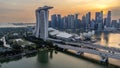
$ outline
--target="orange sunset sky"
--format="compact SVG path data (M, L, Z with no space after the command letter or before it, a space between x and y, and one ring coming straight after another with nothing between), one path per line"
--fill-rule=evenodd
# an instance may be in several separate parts
M61 14L63 16L69 14L80 13L79 17L81 18L81 16L90 11L91 13L92 11L92 18L94 18L94 16L95 12L103 10L104 12L104 17L106 17L107 11L110 10L112 11L112 19L119 19L120 17L120 0L0 0L0 22L24 22L28 23L32 22L31 23L35 22L35 9L36 9L41 6L48 5L48 6L52 6L55 7L51 10L50 11L50 15L55 14Z

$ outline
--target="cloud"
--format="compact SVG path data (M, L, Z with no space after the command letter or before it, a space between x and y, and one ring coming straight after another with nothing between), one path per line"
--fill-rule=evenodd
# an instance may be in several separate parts
M21 9L17 9L7 8L0 8L0 15L1 13L5 13L10 12L8 13L13 12L20 12L25 10Z
M112 7L112 12L114 16L120 16L120 7L114 7L113 9Z
M16 22L20 20L21 22L23 19L23 22L27 20L27 21L31 20L35 21L35 9L39 7L40 6L48 5L53 6L54 6L54 10L53 8L50 12L50 15L56 13L64 15L72 13L74 13L78 12L83 14L90 11L92 12L93 11L99 11L97 10L98 6L102 7L102 8L106 6L111 8L112 12L112 16L116 17L114 18L119 18L120 14L120 9L119 9L120 7L119 2L120 4L120 0L108 0L110 1L104 0L0 0L0 22L3 21L13 21L11 22L15 21ZM3 20L3 18L8 18L7 20ZM107 8L106 10L108 10Z
M119 7L115 7L111 8L113 19L118 19L119 18L120 20L120 5Z

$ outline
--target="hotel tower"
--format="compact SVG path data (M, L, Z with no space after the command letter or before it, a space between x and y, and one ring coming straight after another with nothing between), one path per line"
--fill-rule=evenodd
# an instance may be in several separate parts
M49 9L52 9L54 7L45 6L44 7L40 7L37 9L36 10L36 24L34 34L36 38L40 38L44 40L46 40L48 37L48 21L49 13Z

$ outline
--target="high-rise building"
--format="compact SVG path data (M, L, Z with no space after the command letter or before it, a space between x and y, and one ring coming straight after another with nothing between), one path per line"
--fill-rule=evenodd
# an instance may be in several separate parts
M74 20L74 24L75 22L74 27L75 29L78 28L79 23L78 22L78 16L79 14L78 13L74 15L75 19Z
M48 37L48 21L49 11L48 10L53 8L54 7L45 6L43 7L39 7L36 11L36 24L34 34L36 38L40 38L44 40L46 40Z
M103 11L99 12L96 12L95 17L95 21L96 25L95 23L95 29L98 30L102 30L104 26L103 23Z
M68 20L68 29L72 28L71 27L71 19L70 15L67 16Z
M119 18L119 22L120 24L120 20Z
M82 19L83 28L85 31L86 27L86 18L83 14Z
M106 20L106 27L110 27L111 23L111 11L108 11L107 17Z
M51 24L53 28L56 28L57 26L57 15L55 14L51 16Z
M100 12L96 12L95 15L95 21L97 22L99 18L100 14Z
M101 11L101 16L100 14L101 19L101 23L103 23L103 11Z
M74 19L74 15L71 15L71 28L73 29L75 26Z
M76 27L78 28L76 29L82 29L83 28L83 24L81 20L79 18L77 22L78 22L78 23Z
M120 18L118 24L119 22L119 29L120 27Z
M91 12L88 12L86 15L86 29L89 29L90 28L91 18Z
M66 17L63 17L62 21L63 23L63 27L61 28L65 29L66 24L65 19L66 21Z
M61 17L61 15L59 14L55 14L51 15L51 27L57 29L63 28L61 26L61 20L62 22Z
M111 26L116 28L120 27L119 26L117 22L117 20L112 20L111 24L113 24Z
M58 29L60 29L61 17L61 15L59 13L57 16L57 23Z
M50 20L48 26L51 27L52 27L51 22Z
M92 20L91 22L90 29L93 30L95 29L95 20Z
M104 28L106 24L106 19L105 17L103 22Z
M59 29L62 29L63 27L63 18L61 16L60 23Z

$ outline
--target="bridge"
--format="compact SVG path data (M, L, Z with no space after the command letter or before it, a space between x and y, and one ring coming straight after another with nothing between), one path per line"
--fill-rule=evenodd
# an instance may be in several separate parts
M62 41L54 39L48 39L54 42L54 46L55 44L58 48L62 48L64 50L72 50L76 51L77 56L78 55L81 55L85 53L93 54L97 55L101 57L101 61L100 59L101 62L106 62L107 63L108 62L108 58L119 59L120 59L120 49L118 48L111 47L107 47L96 44L95 44L88 42L65 42L64 40L64 43L59 43Z

